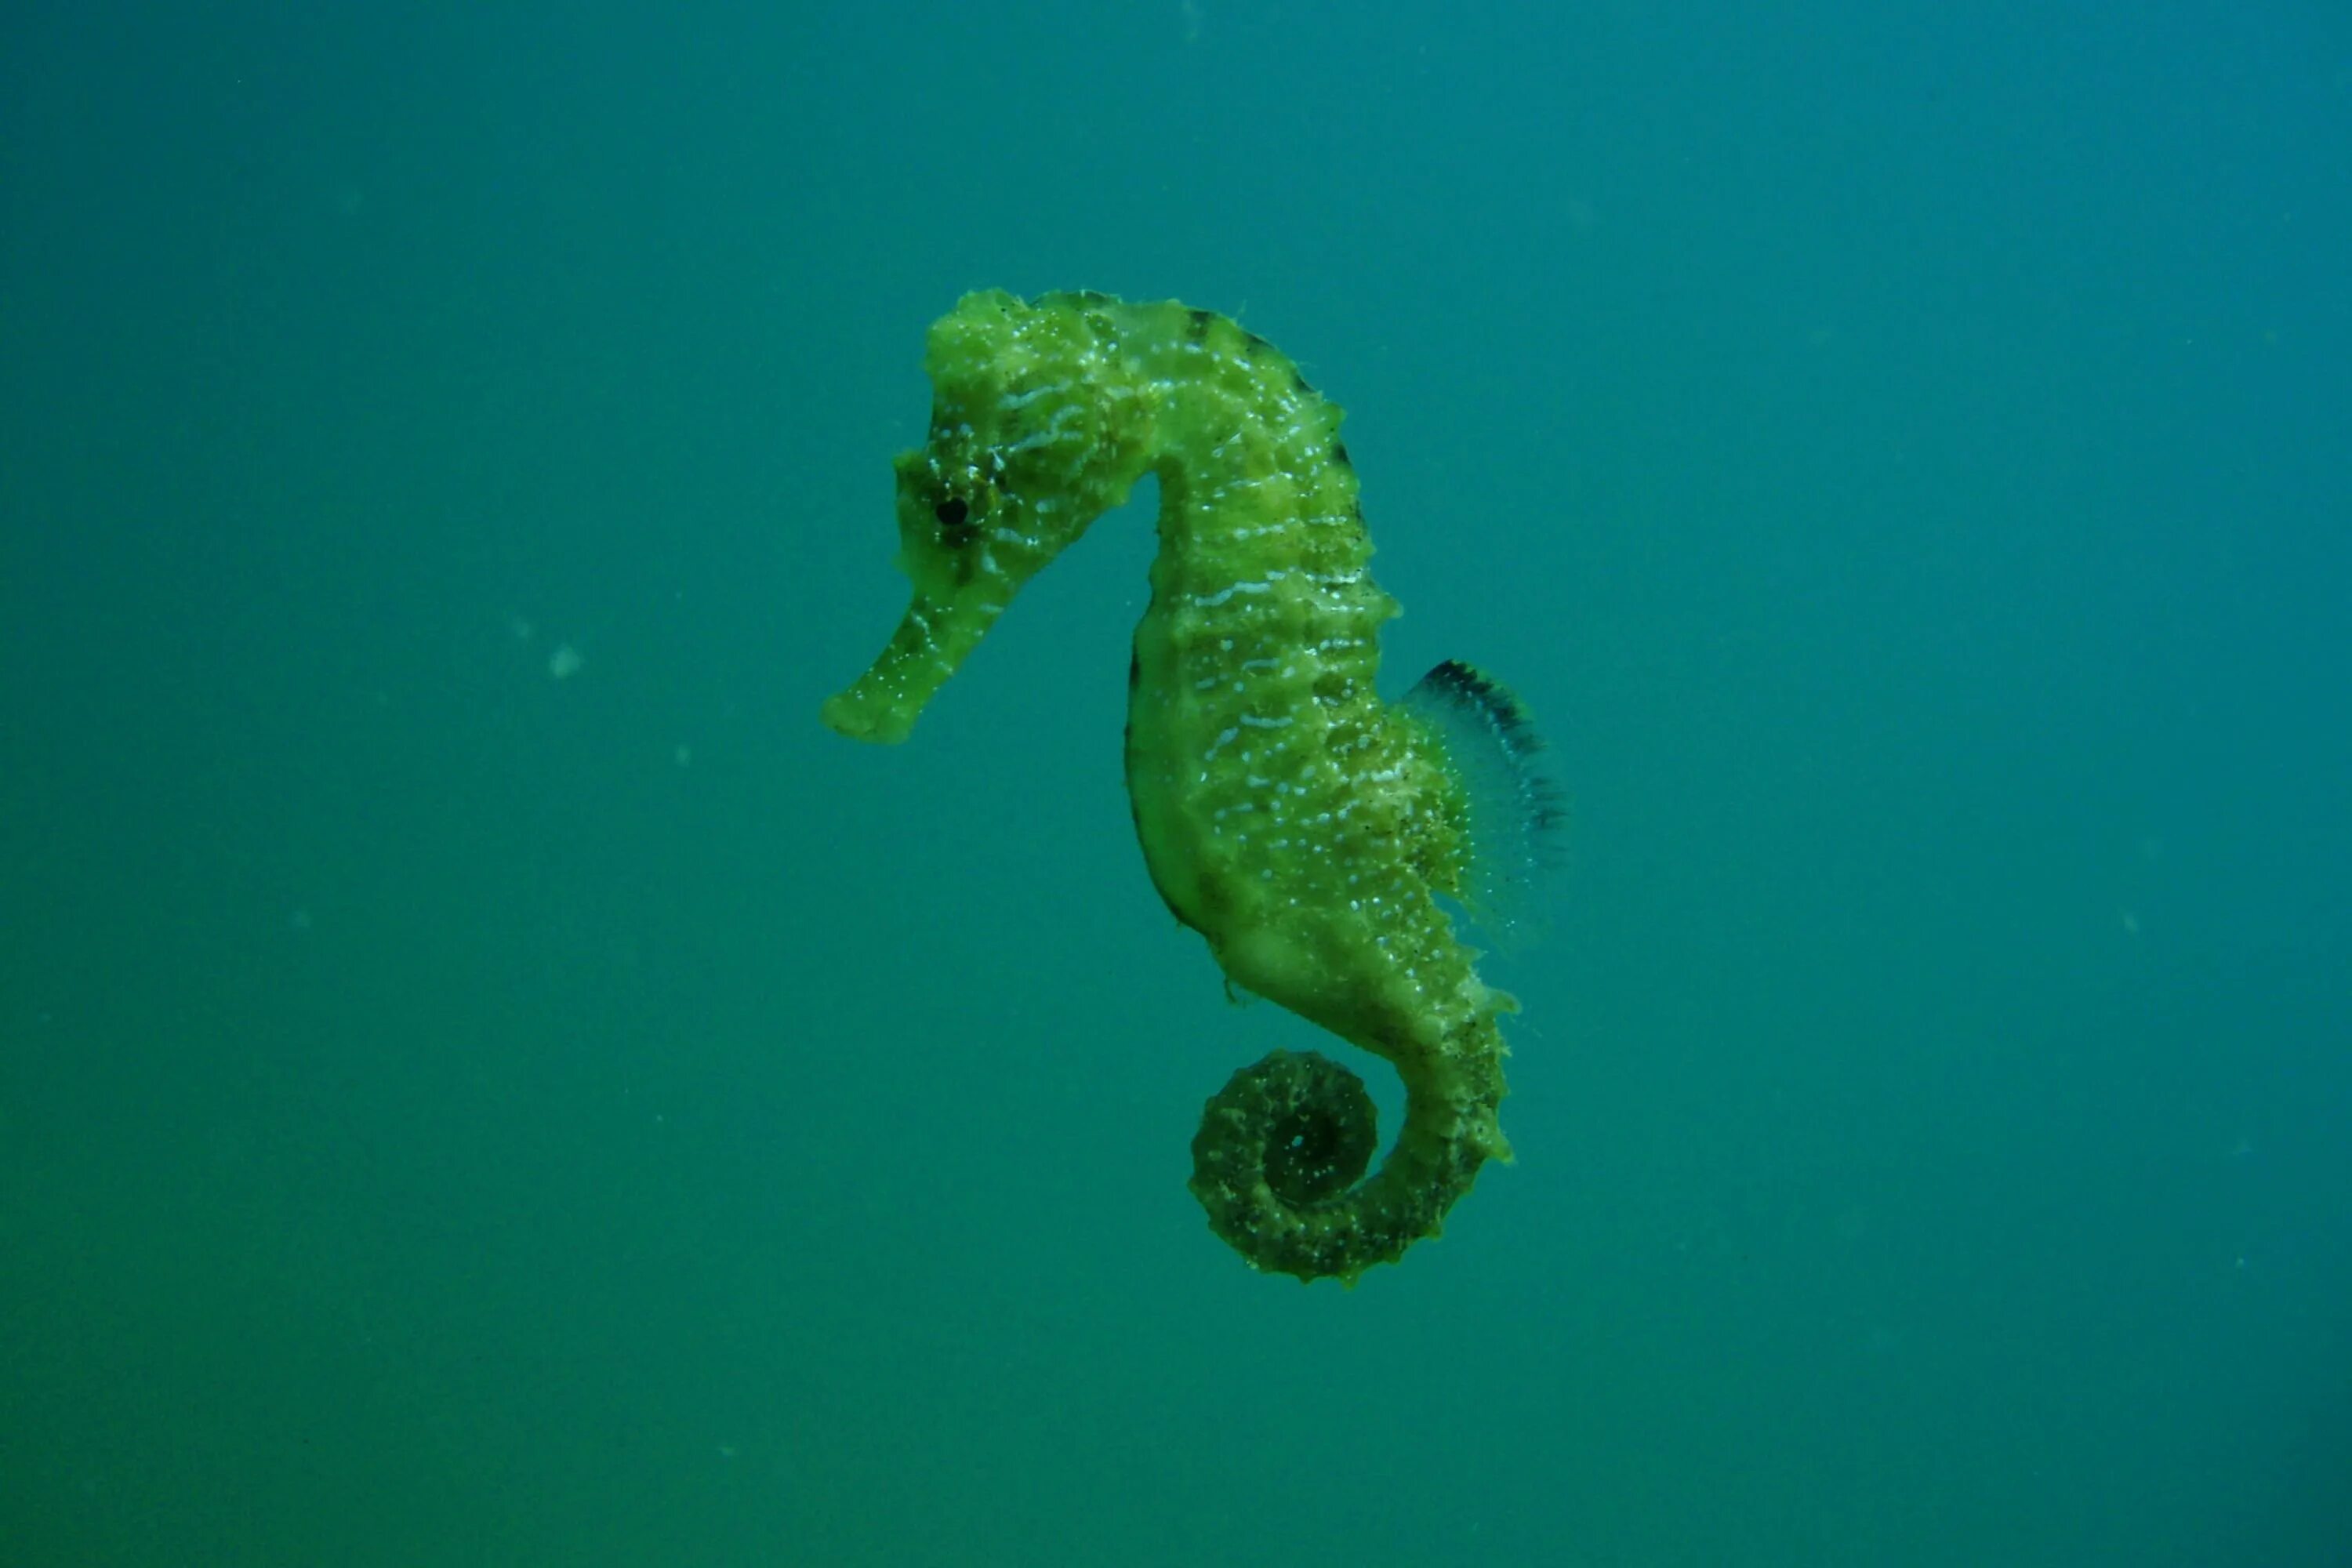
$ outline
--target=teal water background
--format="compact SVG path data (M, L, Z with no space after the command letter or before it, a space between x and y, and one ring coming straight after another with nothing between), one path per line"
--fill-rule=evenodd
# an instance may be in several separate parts
M11 16L0 51L0 1565L122 1564L2316 1564L2352 1562L2352 22L2337 5L1244 5L35 7ZM1143 877L1118 771L1128 631L1142 603L1150 501L1111 518L1033 588L902 749L860 749L815 721L898 616L887 461L925 428L924 325L979 286L1098 289L1238 312L1343 405L1395 624L1389 689L1455 656L1511 680L1544 721L1575 813L1551 938L1494 969L1524 1001L1505 1121L1521 1158L1486 1175L1445 1237L1349 1291L1255 1277L1208 1234L1182 1184L1198 1107L1235 1067L1312 1032L1269 1006L1236 1008Z

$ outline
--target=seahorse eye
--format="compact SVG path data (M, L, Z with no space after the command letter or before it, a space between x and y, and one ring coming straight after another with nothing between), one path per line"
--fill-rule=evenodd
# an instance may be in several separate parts
M967 502L960 498L951 497L937 504L935 516L943 528L952 531L961 529L967 522L970 510Z

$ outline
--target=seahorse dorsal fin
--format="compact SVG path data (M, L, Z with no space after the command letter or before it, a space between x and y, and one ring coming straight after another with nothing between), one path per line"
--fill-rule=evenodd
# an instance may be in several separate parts
M1528 940L1540 930L1539 896L1559 861L1566 809L1563 794L1543 763L1544 744L1520 700L1502 684L1469 664L1449 659L1435 666L1404 697L1399 706L1423 724L1461 787L1468 837L1467 854L1454 895L1491 940L1508 947Z

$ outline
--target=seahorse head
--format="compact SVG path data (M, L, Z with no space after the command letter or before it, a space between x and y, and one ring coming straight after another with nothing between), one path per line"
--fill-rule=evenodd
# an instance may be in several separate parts
M1122 370L1115 327L1099 297L1053 294L1029 304L999 290L968 296L931 327L925 365L936 389L929 438L896 460L898 564L913 584L910 606L884 651L863 677L826 704L824 720L842 734L881 742L903 741L923 709L1028 581L1104 511L1124 500L1145 462L1153 388L1149 379Z

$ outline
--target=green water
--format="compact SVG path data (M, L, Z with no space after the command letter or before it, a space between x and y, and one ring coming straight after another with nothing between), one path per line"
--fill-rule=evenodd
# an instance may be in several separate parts
M0 44L0 1568L129 1564L2323 1564L2352 1562L2352 25L2323 5L1910 7L1093 5L46 8ZM1239 312L1341 403L1387 588L1391 692L1452 656L1508 679L1545 722L1575 814L1550 940L1495 967L1524 1002L1505 1124L1516 1146L1432 1244L1349 1293L1254 1277L1209 1235L1183 1186L1198 1107L1236 1066L1313 1033L1269 1006L1237 1008L1145 880L1118 776L1127 649L1150 547L1147 498L1041 578L902 749L859 749L815 722L898 615L887 460L924 428L923 325L974 286L1094 288Z

